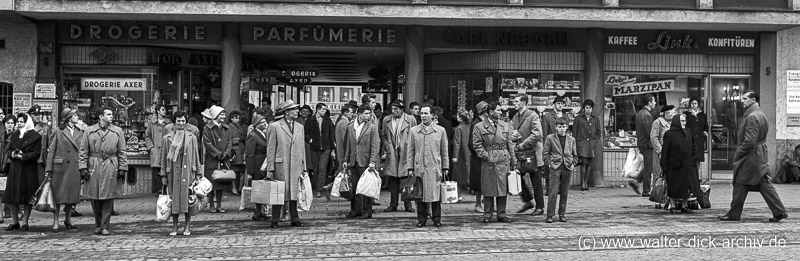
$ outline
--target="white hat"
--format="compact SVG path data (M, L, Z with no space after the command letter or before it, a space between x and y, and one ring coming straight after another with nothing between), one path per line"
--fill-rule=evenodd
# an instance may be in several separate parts
M223 107L218 106L214 105L209 110L210 118L212 119L216 119L219 115L219 114L225 110Z

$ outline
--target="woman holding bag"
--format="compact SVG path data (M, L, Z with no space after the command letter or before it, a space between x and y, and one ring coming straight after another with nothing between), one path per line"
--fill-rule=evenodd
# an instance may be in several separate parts
M32 206L29 201L34 195L40 184L38 177L38 166L37 161L40 156L41 150L41 136L34 129L34 124L28 115L20 113L17 118L17 130L10 135L7 153L11 163L9 170L6 191L2 202L10 207L13 223L6 228L7 231L19 229L25 231L29 229L28 222L30 215ZM19 205L23 205L23 221L21 226L18 214L20 209Z
M53 214L53 224L52 228L54 232L58 232L59 224L58 226L60 205L64 205L65 213L65 219L64 224L67 229L77 229L72 224L71 220L72 208L80 201L81 179L79 169L79 160L78 155L79 147L84 138L84 131L76 125L80 120L76 110L70 108L66 108L59 114L63 124L58 128L54 129L52 140L49 146L46 164L45 177L51 178L51 185L53 193L55 206L55 210Z
M266 160L267 145L266 136L267 120L259 114L255 114L253 117L253 130L249 132L246 139L244 152L246 168L246 171L253 180L261 180L265 178L264 173L260 170L261 164ZM263 208L263 204L255 204L255 208L252 219L256 221L266 221L267 219L266 213L262 213Z
M189 206L190 186L193 180L199 180L202 176L201 167L198 152L198 145L195 136L190 132L186 130L187 116L186 112L182 111L178 111L173 114L174 129L166 134L163 138L163 145L161 146L160 163L162 167L160 173L163 183L167 188L168 194L172 196L171 207L171 211L173 222L173 230L169 236L175 236L178 232L178 218L181 213L184 214L186 222L184 228L183 235L188 236L191 234L190 229L191 216L189 212Z
M210 108L209 112L212 119L209 123L204 126L203 137L203 148L205 149L204 172L204 176L213 183L213 191L208 195L210 204L210 212L214 213L218 212L223 213L227 212L222 207L222 202L223 191L231 189L233 181L228 180L222 181L213 179L213 172L221 168L229 168L233 148L232 144L231 135L228 125L224 123L226 116L225 110L221 107L215 105ZM214 208L214 202L216 202L216 208Z

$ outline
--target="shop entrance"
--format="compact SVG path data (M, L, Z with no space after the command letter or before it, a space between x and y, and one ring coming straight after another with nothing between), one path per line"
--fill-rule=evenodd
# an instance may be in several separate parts
M708 103L705 107L709 120L710 127L708 135L708 144L710 147L710 161L712 173L710 178L717 179L732 179L734 155L739 144L737 135L738 127L741 122L744 113L744 109L741 100L743 93L751 90L750 79L750 75L712 75L709 79L709 86Z

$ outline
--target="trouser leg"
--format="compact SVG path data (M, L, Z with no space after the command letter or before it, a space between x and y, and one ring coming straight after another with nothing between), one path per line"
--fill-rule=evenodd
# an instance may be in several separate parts
M316 189L321 192L326 184L328 172L328 162L330 159L331 150L323 150L319 155L319 160L317 163L317 172L315 177L316 179Z
M160 174L159 175L161 167L153 167L151 168L152 172L152 179L151 186L152 184L151 192L154 193L159 193L161 190L163 186L162 180Z
M351 202L351 212L357 214L362 214L364 207L364 197L361 195L356 195L358 181L366 168L357 167L353 167L351 170L351 185L354 196Z
M428 203L426 203L420 200L418 200L417 202L416 200L417 208L417 218L419 223L424 224L427 222L427 215Z
M495 198L496 197L484 196L483 199L484 212L483 217L488 219L492 217L494 212ZM426 207L425 212L427 209ZM418 211L420 211L419 208Z
M567 170L563 170L561 174L559 193L560 198L559 201L559 207L558 214L562 216L565 215L567 205L567 201L569 189L571 182L571 171Z
M648 194L650 193L653 168L653 149L646 149L641 151L643 156L644 166L643 171L641 176L642 178L641 182L643 183L642 190L642 194Z
M521 184L522 190L520 194L521 199L524 204L533 200L533 188L531 180L532 173L525 173L525 175L521 176Z
M96 228L101 228L103 215L102 217L102 204L101 200L92 200L91 203L93 213L95 221Z
M765 177L762 181L760 185L760 193L764 199L768 206L771 211L772 215L775 216L781 215L786 212L785 206L783 204L781 199L773 185Z
M290 200L289 202L288 200L289 211L290 217L292 222L296 222L300 221L297 204L297 201L295 200Z
M397 177L387 177L388 179L388 189L390 192L390 200L389 207L392 208L397 208L399 204L400 193L400 181L401 179Z
M737 219L741 217L745 200L749 191L747 185L736 183L734 182L733 186L731 206L730 209L726 215L731 218Z
M272 216L271 222L280 222L280 217L282 213L282 205L272 205L271 208L272 209L272 213L271 218Z
M550 217L554 216L556 211L556 204L558 199L559 191L561 187L560 185L561 181L560 175L560 171L556 169L550 169L549 184L548 193L547 216Z
M507 216L506 210L507 200L507 196L496 197L497 212L497 216L499 219L502 218L506 218Z
M112 211L113 211L114 202L113 198L108 200L103 200L101 201L102 207L102 214L101 227L105 229L109 229L110 225L110 220Z
M442 203L441 201L437 201L437 202L428 203L432 205L431 206L432 214L431 212L432 220L432 221L436 223L441 222Z

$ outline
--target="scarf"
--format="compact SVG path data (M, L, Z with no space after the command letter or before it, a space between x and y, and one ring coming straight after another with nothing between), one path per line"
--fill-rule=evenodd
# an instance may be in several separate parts
M33 130L35 129L35 125L34 125L32 120L30 116L28 116L27 119L26 123L23 128L19 130L20 134L19 138L21 139L27 131Z
M183 146L185 141L185 135L186 131L184 130L176 130L171 141L171 144L168 151L167 158L173 161L174 162L176 162L180 154L180 150Z

